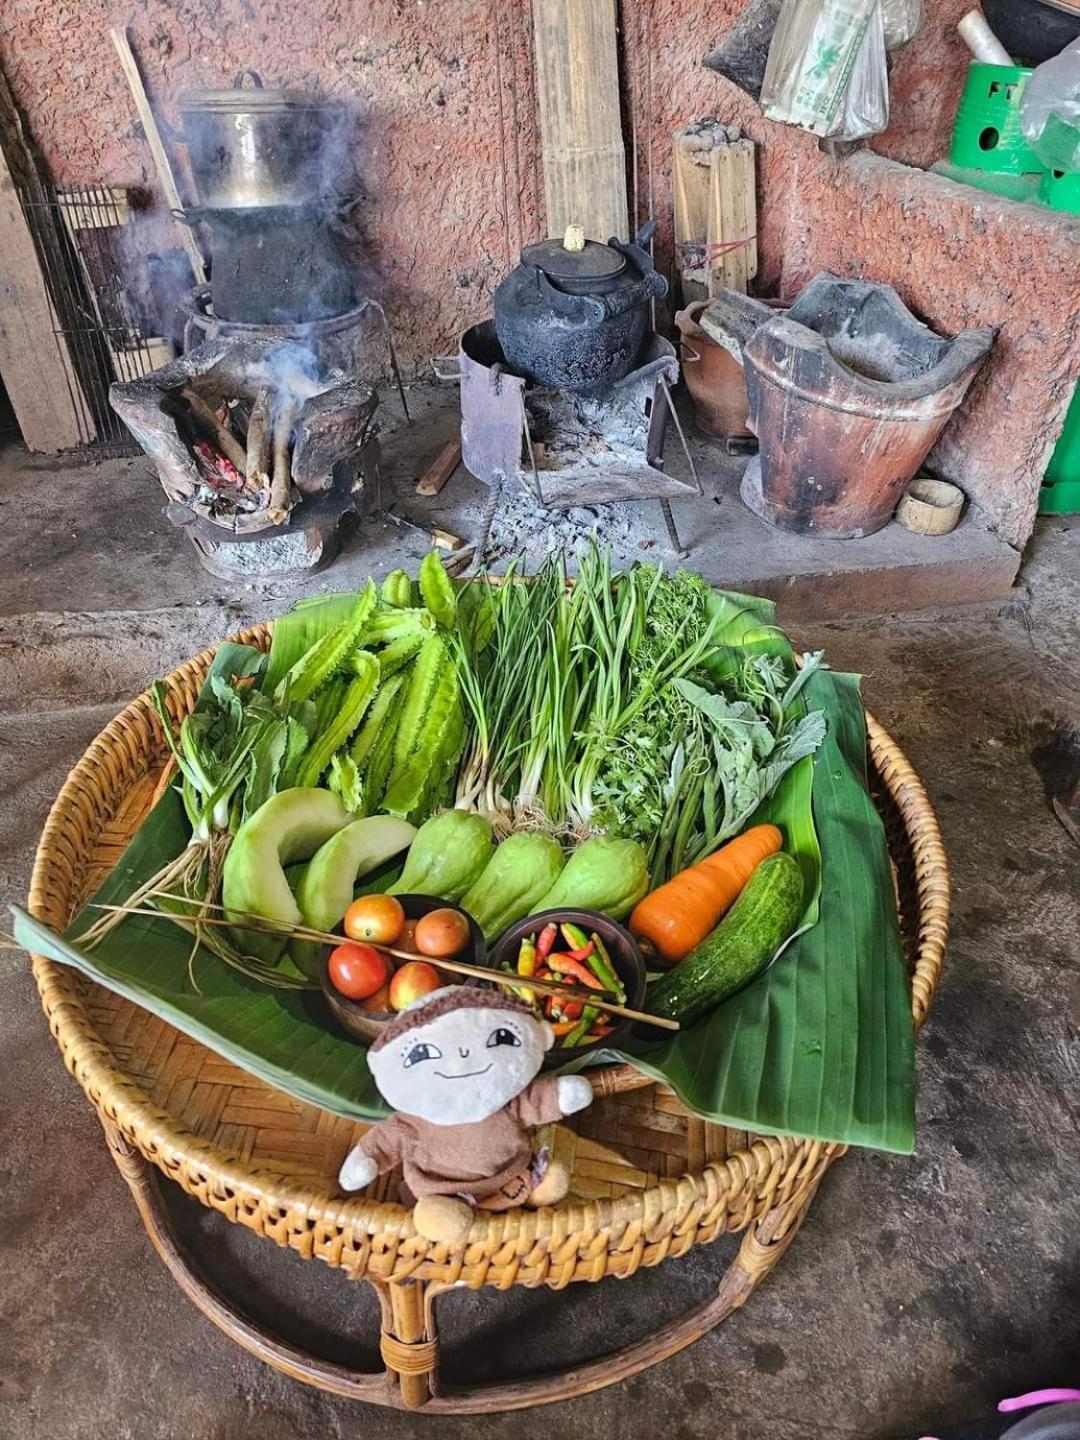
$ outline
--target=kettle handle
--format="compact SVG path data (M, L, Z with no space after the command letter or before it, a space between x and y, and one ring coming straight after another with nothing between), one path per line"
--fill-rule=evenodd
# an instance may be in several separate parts
M261 77L258 72L253 69L248 68L238 71L234 77L231 88L239 90L244 88L244 81L245 77L249 77L253 83L252 88L263 90L265 87Z
M594 297L587 297L586 303L591 307L596 321L617 316L651 298L663 298L668 292L668 283L665 277L651 269L642 273L640 280L609 293Z

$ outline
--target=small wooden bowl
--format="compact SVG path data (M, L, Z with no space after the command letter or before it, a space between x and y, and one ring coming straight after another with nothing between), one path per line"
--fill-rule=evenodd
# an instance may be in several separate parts
M527 935L536 934L549 922L569 922L578 926L588 934L596 932L603 941L614 967L626 989L628 1007L642 1009L646 987L646 966L638 943L625 927L599 912L573 909L551 909L523 919L504 932L497 944L491 962L496 971L504 961L516 962L521 940ZM614 1017L615 1026L603 1042L564 1048L556 1042L545 1058L544 1069L560 1067L576 1059L619 1044L627 1038L634 1024L631 1020Z
M928 535L941 535L951 532L961 519L965 497L963 491L950 483L923 476L914 479L901 499L896 512L896 519L911 532Z
M365 1009L362 1003L348 998L337 991L329 977L328 968L331 949L327 946L320 962L320 981L325 999L336 1021L351 1038L367 1043L377 1038L383 1026L396 1017L396 1011L376 1012ZM428 895L397 895L408 920L417 920L434 910L444 908L459 909L469 922L470 940L465 949L455 958L467 963L483 966L487 963L486 943L482 931L468 912L441 899ZM438 960L418 954L415 958L438 967ZM395 970L406 962L389 957ZM445 971L449 983L458 983L458 978ZM459 983L473 983L461 978Z

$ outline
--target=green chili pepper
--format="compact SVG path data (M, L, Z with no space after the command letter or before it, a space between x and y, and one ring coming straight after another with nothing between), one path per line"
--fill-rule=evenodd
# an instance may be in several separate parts
M575 1046L581 1043L599 1014L598 1008L591 1006L585 1006L580 1019L572 1030L562 1038L561 1045L566 1048Z
M594 932L591 937L594 947L588 963L605 988L613 992L617 997L619 1004L626 1004L626 990L599 935Z
M583 930L571 922L562 922L560 927L567 944L571 950L577 950L585 948L589 942L588 938Z

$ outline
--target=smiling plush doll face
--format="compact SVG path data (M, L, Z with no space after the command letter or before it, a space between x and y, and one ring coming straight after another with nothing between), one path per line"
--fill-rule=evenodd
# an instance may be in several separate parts
M439 1126L476 1123L498 1112L536 1077L554 1037L549 1023L539 1020L524 1003L483 990L452 986L432 993L391 1022L368 1052L368 1063L381 1095L396 1110Z

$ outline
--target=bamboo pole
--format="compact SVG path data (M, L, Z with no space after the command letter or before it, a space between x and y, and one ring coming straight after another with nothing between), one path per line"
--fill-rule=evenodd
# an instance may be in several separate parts
M294 399L286 397L281 400L273 420L272 433L271 481L268 513L273 524L280 525L287 520L291 507L290 489L291 485L290 447L293 428L300 406Z
M182 205L170 162L148 99L139 68L128 38L126 26L112 26L109 31L131 92L133 101L147 140L166 202L172 211L184 211ZM179 223L182 241L189 257L197 285L206 285L207 277L204 261L193 234L188 226Z
M271 406L270 391L263 387L256 394L249 417L246 441L246 473L249 486L254 490L261 490L270 486Z
M605 241L612 236L626 237L629 228L626 183L626 165L621 123L615 0L533 0L536 81L540 116L540 144L543 165L548 235L562 236L569 224L581 224L588 238Z
M225 423L220 420L212 407L196 391L185 387L180 393L194 419L219 451L225 456L242 477L245 473L247 461L245 448Z

